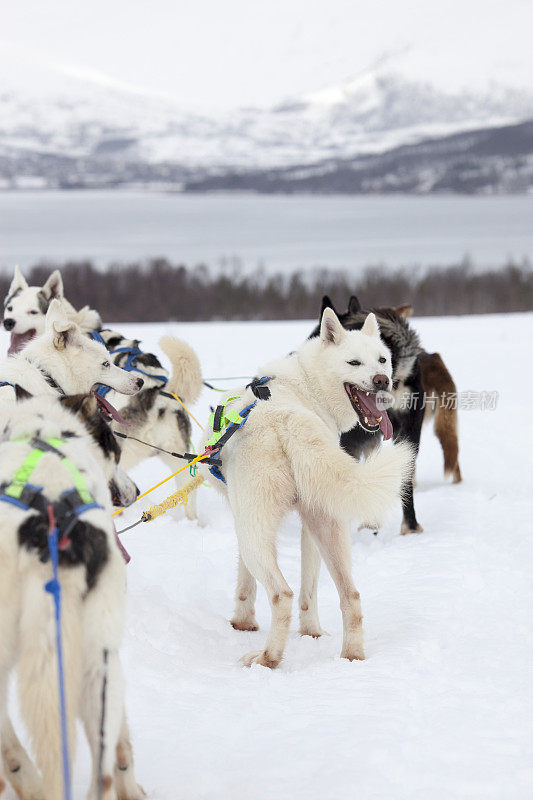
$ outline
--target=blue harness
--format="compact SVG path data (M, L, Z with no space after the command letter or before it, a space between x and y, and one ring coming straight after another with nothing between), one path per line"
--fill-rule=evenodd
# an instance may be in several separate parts
M121 368L128 372L135 371L140 373L148 377L161 381L162 386L166 385L168 378L163 375L153 375L143 370L136 366L135 361L138 356L144 353L138 346L124 346L109 351L110 355L114 355L124 353L128 354L125 364ZM95 392L101 397L105 397L112 388L99 383ZM107 347L101 335L97 330L90 333L91 338Z

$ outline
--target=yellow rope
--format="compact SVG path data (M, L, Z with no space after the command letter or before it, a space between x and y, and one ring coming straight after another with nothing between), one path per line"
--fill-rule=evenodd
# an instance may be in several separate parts
M136 501L138 501L152 491L168 481L188 468L198 462L208 457L208 453L204 453L195 457L193 460L183 467L146 491L144 493L140 494ZM121 508L111 514L113 517L122 512L125 508Z
M174 393L173 392L169 392L181 405L187 413L196 423L200 428L203 431L203 427L188 409L180 398Z
M188 500L188 495L203 483L203 479L199 474L180 489L160 503L151 507L143 513L142 518L144 522L151 521L155 518L165 513L178 505L187 504Z

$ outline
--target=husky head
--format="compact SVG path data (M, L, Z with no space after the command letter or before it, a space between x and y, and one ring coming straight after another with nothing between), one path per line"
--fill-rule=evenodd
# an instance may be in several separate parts
M100 413L97 401L94 396L81 394L64 397L59 400L63 406L76 414L90 434L95 446L93 450L96 458L108 483L113 505L121 507L131 505L138 497L139 491L136 485L126 473L119 466L121 448L110 426Z
M4 313L3 324L5 329L11 333L11 338L8 355L13 355L19 352L26 344L34 338L40 336L45 332L46 315L53 298L62 300L69 317L75 321L82 328L83 332L89 332L101 326L100 316L93 310L86 306L78 312L65 300L62 277L59 270L53 271L42 287L28 285L18 266L14 269L14 276L4 303Z
M52 298L63 298L63 285L60 272L56 270L51 274L43 287L29 286L17 265L14 272L14 276L4 303L4 313L3 324L5 329L11 333L11 341L8 354L15 354L31 339L42 334L45 328L45 316Z
M130 395L135 394L143 385L143 380L113 364L110 360L109 352L103 345L86 337L77 324L69 319L61 302L55 298L51 302L45 318L45 330L43 334L29 343L20 356L36 366L59 386L65 394L89 393L97 384L102 384L122 393Z
M309 340L300 350L300 360L308 376L312 380L314 391L319 393L321 401L325 403L336 422L339 432L349 431L357 423L367 431L374 433L381 430L386 440L392 437L392 425L384 408L385 394L391 387L392 369L390 352L382 341L377 320L373 313L368 314L361 329L352 331L345 330L332 308L324 308L318 337Z

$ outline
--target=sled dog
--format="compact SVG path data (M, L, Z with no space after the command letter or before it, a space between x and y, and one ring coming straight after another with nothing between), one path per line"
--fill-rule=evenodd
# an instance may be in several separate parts
M423 421L434 416L434 429L443 449L445 477L452 475L454 483L462 480L458 460L457 409L446 402L446 398L456 392L455 384L438 353L426 353L421 344L418 335L407 321L412 307L405 305L397 308L383 307L371 309L378 321L382 340L391 352L392 362L392 385L388 412L393 426L395 441L407 441L417 457ZM341 445L348 453L356 458L369 453L380 444L381 439L378 428L371 430L360 425L341 435ZM424 531L416 517L413 498L414 466L413 473L402 496L403 519L401 529L402 534ZM357 330L361 328L369 312L362 309L357 297L351 296L346 313L337 315L343 326L349 330ZM324 296L321 311L328 307L335 310L329 297ZM312 335L319 335L318 325Z
M108 349L111 362L144 380L143 390L128 402L113 392L108 394L103 385L98 392L119 409L120 416L130 424L126 427L115 426L118 431L167 450L181 453L189 449L192 433L189 415L171 393L177 395L188 408L199 398L202 387L201 368L196 354L185 342L172 337L163 337L159 344L171 363L172 370L170 376L155 354L142 352L139 348L140 341L127 338L115 330L103 329L99 314L86 306L78 312L65 300L61 273L56 269L42 287L29 287L20 270L17 267L5 303L3 325L11 334L10 352L14 353L34 337L44 332L46 310L53 297L61 299L64 304L68 318L78 324L83 333L90 335ZM158 455L170 469L175 467L175 458L130 439L125 441L122 453L122 464L127 471L147 457ZM184 510L189 519L196 519L196 497L192 494Z
M49 394L59 396L90 392L95 385L103 383L125 394L135 394L143 385L143 380L135 374L128 373L112 364L108 352L104 346L85 337L76 323L69 320L59 300L55 299L50 304L45 320L45 332L28 343L18 355L8 356L0 365L0 409L4 412L12 406L17 398Z
M379 524L393 505L411 468L412 457L408 444L382 447L358 465L339 445L339 432L349 431L356 424L376 424L388 439L392 430L386 413L378 408L376 391L389 388L392 373L391 356L380 337L375 315L369 314L361 331L346 332L331 309L324 310L319 336L304 343L298 351L266 367L263 375L268 376L269 398L256 400L251 386L226 405L226 413L245 411L255 402L242 425L216 455L222 460L219 477L208 471L210 482L227 496L234 517L240 555L233 627L240 630L257 630L254 608L257 580L265 587L271 608L271 628L263 650L246 654L242 661L249 667L253 662L273 668L280 664L289 630L293 593L277 565L276 536L281 520L290 509L298 509L302 522L302 579L300 599L300 630L302 634L321 635L316 606L316 584L321 554L338 590L344 630L341 656L351 660L364 658L361 607L351 574L350 522L354 517L366 523Z
M19 268L15 267L13 279L4 302L4 316L3 323L5 330L10 333L10 343L8 354L13 356L20 351L25 344L44 333L46 314L52 300L57 299L61 300L70 320L75 321L85 333L100 327L101 323L98 313L87 306L77 312L64 296L62 278L59 270L53 271L42 287L29 286Z
M98 800L100 765L104 800L139 800L144 795L135 782L124 707L122 672L118 653L123 627L125 597L125 563L117 544L110 514L112 497L122 505L130 505L138 495L137 487L118 465L120 449L93 396L80 395L60 399L42 396L18 402L0 438L0 796L8 779L20 797L29 800L63 800L62 766L53 600L43 587L53 576L48 542L49 524L48 511L52 507L58 531L67 721L70 757L74 757L76 717L82 718L93 759L93 777L88 799ZM16 736L7 713L7 684L10 670L17 669L21 713L33 742L39 773ZM104 674L106 701L102 715Z

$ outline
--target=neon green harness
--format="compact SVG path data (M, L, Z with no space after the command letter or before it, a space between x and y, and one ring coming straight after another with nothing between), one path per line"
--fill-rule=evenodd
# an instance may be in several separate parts
M28 502L29 499L35 500L36 493L42 491L29 483L32 475L45 453L53 453L60 457L62 465L68 470L74 483L75 491L79 498L77 513L81 513L80 506L84 511L89 507L98 507L88 489L84 478L79 470L58 448L66 444L63 440L53 437L43 440L37 438L24 437L12 440L13 442L33 444L33 448L15 474L11 482L0 487L0 500L11 502L23 508L42 506L42 502Z

